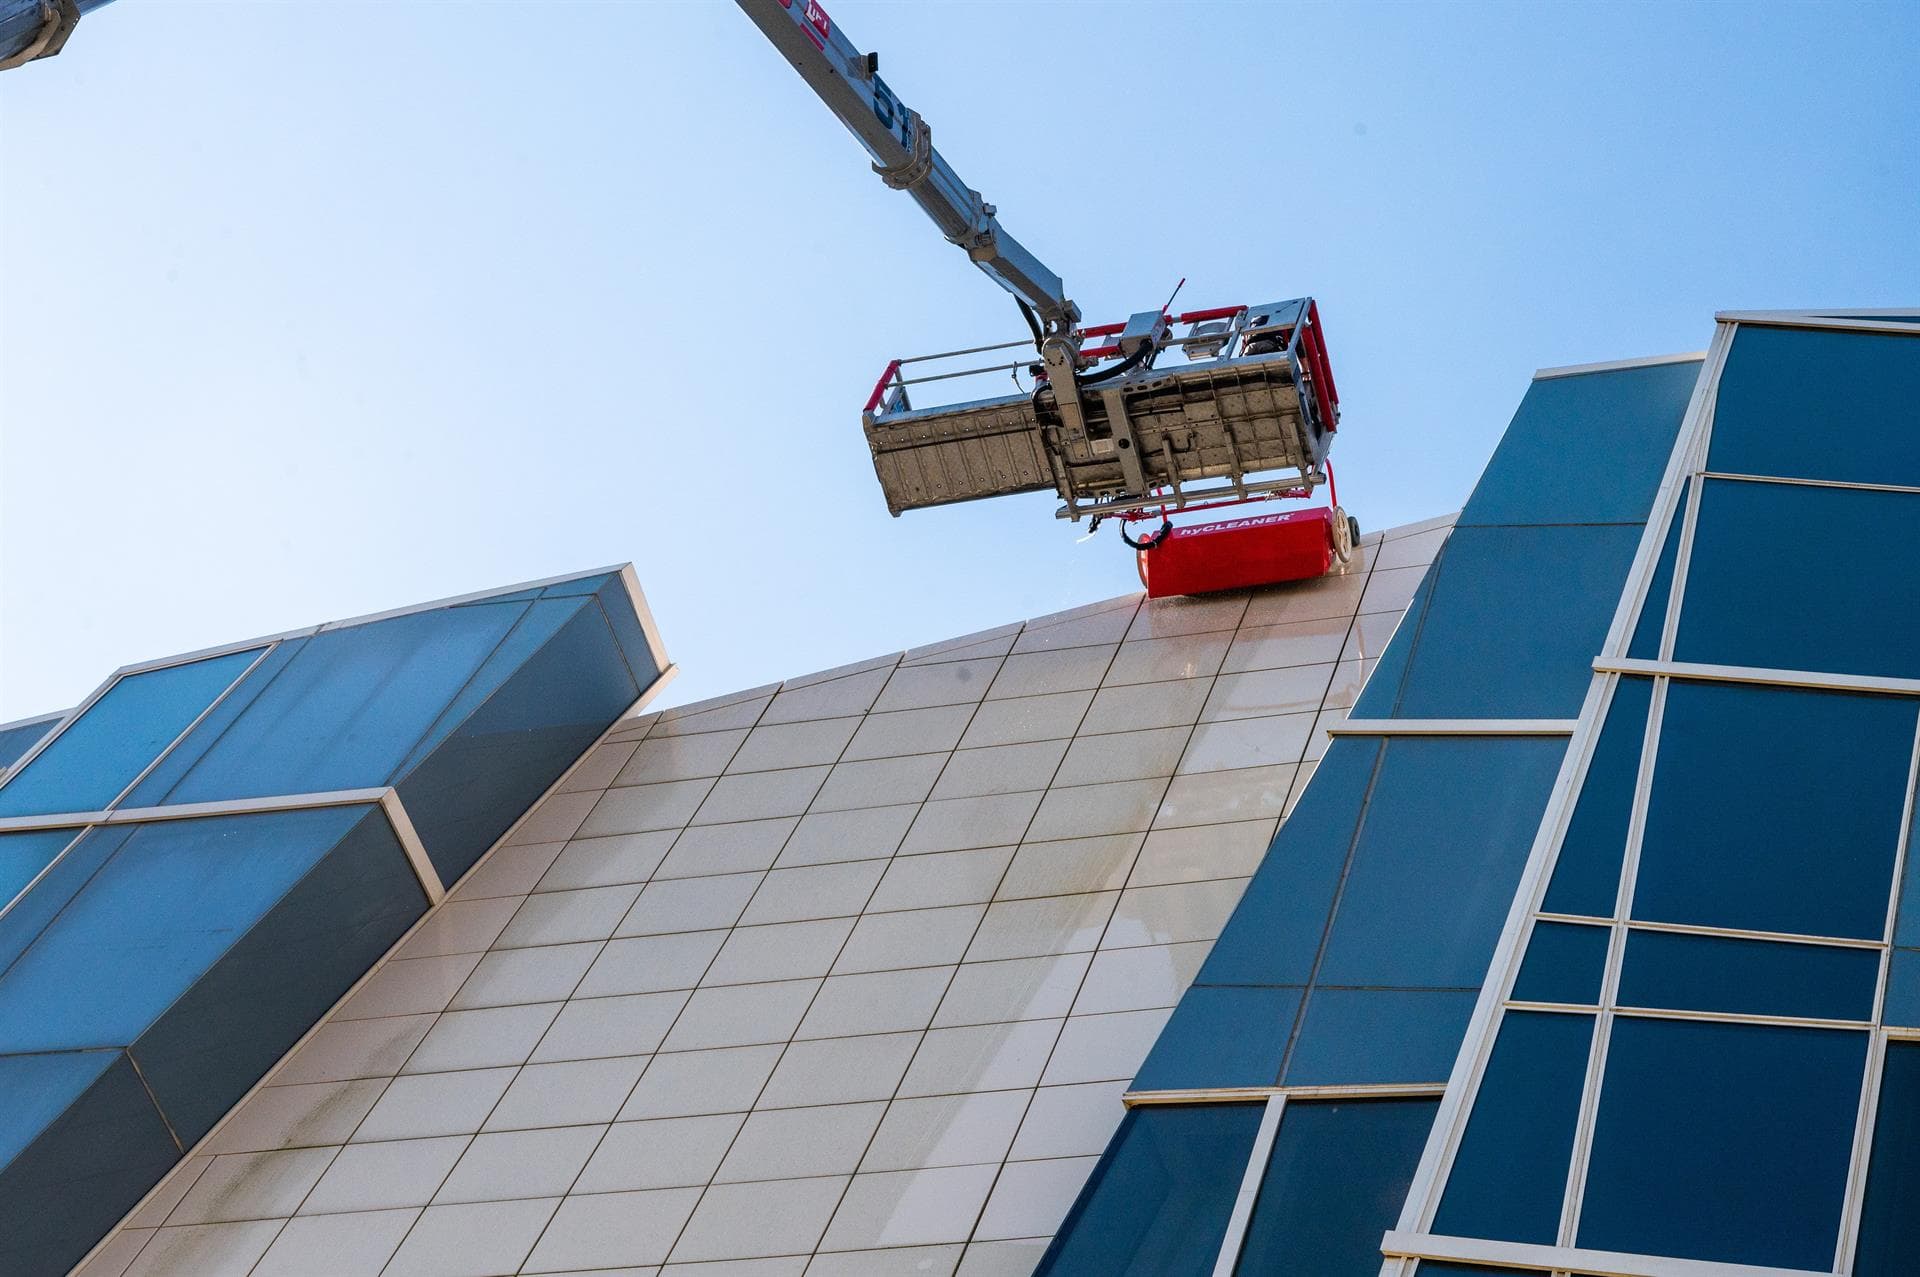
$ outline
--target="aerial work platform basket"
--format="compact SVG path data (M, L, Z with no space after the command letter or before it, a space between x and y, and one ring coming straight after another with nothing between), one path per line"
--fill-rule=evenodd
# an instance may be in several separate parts
M1271 500L1311 498L1331 477L1327 455L1339 422L1339 404L1315 300L1304 298L1258 306L1234 306L1169 315L1165 309L1133 315L1126 323L1078 328L1071 345L1034 338L1041 356L953 369L951 362L1029 345L1019 341L891 361L862 412L863 426L891 513L991 497L1052 490L1062 499L1055 517L1075 521L1160 519L1160 531L1144 540L1126 539L1140 554L1142 578L1152 595L1198 593L1322 575L1349 555L1357 527L1331 499L1327 507L1174 528L1171 516ZM913 403L927 386L988 377L1009 379L1013 393L930 406Z
M1017 348L1021 341L891 362L868 400L862 423L891 513L995 496L1053 489L1063 501L1057 517L1075 520L1161 506L1174 511L1316 486L1324 480L1326 455L1338 422L1338 402L1314 300L1303 298L1269 305L1228 307L1173 316L1149 311L1126 323L1080 329L1082 339L1118 338L1078 352L1086 370L1064 394L1047 367L1028 359L949 371L941 361ZM986 376L1008 378L1018 387L1013 394L930 407L914 406L915 386ZM1155 357L1177 348L1183 361L1161 366Z

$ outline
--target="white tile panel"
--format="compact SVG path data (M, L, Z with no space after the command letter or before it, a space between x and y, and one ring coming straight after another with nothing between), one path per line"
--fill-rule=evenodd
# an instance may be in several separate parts
M916 1031L845 1038L794 1042L786 1049L758 1101L760 1107L787 1107L883 1100L893 1095L914 1056L923 1036Z
M882 1102L761 1110L749 1116L714 1178L718 1182L799 1178L815 1176L851 1174L857 1167L888 1106Z
M253 1272L251 1277L377 1277L421 1212L411 1209L298 1218L288 1222Z
M740 1131L745 1115L741 1113L723 1113L615 1123L606 1133L582 1173L575 1191L595 1193L705 1185L714 1175Z
M960 962L986 910L984 903L943 908L917 909L888 913L870 913L860 920L831 966L834 976L932 966L948 966Z
M699 1196L695 1189L670 1189L628 1194L579 1194L568 1197L554 1216L529 1260L527 1272L555 1272L609 1268L654 1263L663 1259Z
M854 1176L820 1247L827 1250L919 1245L966 1240L999 1170L996 1164L870 1173Z
M900 1099L890 1105L859 1167L864 1171L875 1172L996 1163L1005 1158L1029 1105L1032 1091L1020 1089Z
M493 1131L612 1122L648 1064L645 1056L627 1056L531 1064L521 1069L486 1121L484 1130Z
M605 1127L593 1125L557 1127L484 1133L475 1137L433 1198L438 1203L496 1201L532 1196L558 1196L567 1193L604 1135Z
M299 1208L301 1214L373 1211L427 1205L472 1141L465 1135L354 1144L342 1149Z
M669 829L611 836L579 838L569 842L537 882L534 890L545 893L607 886L644 883L655 874L679 835L679 831Z

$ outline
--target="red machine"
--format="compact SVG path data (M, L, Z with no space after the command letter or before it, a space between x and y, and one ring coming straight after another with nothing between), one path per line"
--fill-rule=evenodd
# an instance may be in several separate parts
M1336 518L1333 508L1319 507L1282 514L1275 514L1169 529L1168 535L1152 548L1139 551L1140 576L1150 598L1191 595L1318 577L1350 553L1350 523Z

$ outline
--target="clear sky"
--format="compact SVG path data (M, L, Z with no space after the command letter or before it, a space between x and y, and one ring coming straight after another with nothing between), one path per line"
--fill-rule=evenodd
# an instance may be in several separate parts
M72 704L118 664L347 615L631 558L683 674L669 699L691 700L1136 589L1131 561L1109 529L1083 545L1040 495L889 518L859 428L858 407L887 358L1019 336L1018 312L897 193L732 3L194 3L123 0L86 17L61 57L0 74L0 721ZM1090 319L1153 308L1184 275L1183 306L1318 296L1346 411L1336 458L1343 500L1370 529L1426 517L1460 505L1536 367L1702 348L1716 309L1920 302L1920 5L1887 4L890 4L841 1L829 7L1012 232L1061 273Z

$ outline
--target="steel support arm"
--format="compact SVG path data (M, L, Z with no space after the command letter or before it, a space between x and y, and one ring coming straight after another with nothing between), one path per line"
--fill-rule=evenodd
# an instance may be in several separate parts
M931 145L930 130L919 114L902 104L878 74L878 54L861 54L815 0L737 0L738 4L871 155L874 169L891 188L907 190L951 242L963 248L982 271L1037 312L1049 333L1064 333L1079 320L1078 308L1065 296L1062 280L997 224L994 207L966 185Z

